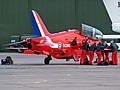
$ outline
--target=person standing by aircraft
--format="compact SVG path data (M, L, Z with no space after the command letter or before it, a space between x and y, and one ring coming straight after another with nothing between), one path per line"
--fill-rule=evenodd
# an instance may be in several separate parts
M74 47L77 43L77 38L76 36L72 42L72 46L74 49Z
M110 43L109 49L110 47L112 51L112 63L113 65L117 65L118 63L118 48L119 48L116 43L114 43L113 39Z
M109 49L107 48L109 47L106 40L104 43L104 52L105 56L104 63L109 64L110 64L109 53L109 51L105 49Z
M83 44L80 48L82 48L81 58L80 59L80 64L83 65L84 64L87 53L88 49L89 49L88 38L86 38L84 43Z
M102 56L102 60L103 62L105 58L104 53L105 55L104 48L104 44L105 43L101 42L103 48L101 52Z
M94 56L94 52L96 49L96 43L93 43L89 48L88 52L89 58L89 64L92 65L92 63Z
M102 41L100 41L97 46L96 49L97 50L96 53L98 58L97 65L101 65L102 52L102 51L104 48L104 47L101 42Z

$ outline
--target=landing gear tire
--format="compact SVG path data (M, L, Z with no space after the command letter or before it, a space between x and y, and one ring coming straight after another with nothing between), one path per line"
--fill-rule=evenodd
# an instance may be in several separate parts
M44 61L44 62L47 66L50 62L50 59L46 57Z
M44 60L44 62L47 66L50 62L50 60L52 60L51 56L46 57Z

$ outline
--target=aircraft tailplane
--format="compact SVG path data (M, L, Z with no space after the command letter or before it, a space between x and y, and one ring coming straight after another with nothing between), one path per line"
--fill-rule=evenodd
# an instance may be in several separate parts
M31 13L32 23L32 27L34 35L35 36L48 36L50 34L47 29L41 18L38 13L34 10L32 10Z

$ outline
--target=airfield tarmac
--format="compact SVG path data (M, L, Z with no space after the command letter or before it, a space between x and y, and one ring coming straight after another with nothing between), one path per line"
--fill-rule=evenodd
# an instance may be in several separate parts
M53 59L50 64L51 65L44 65L43 61L45 57L46 56L38 55L27 55L15 53L0 53L0 59L2 59L6 57L7 56L11 56L14 61L15 64L13 65L0 65L0 90L120 90L120 64L118 65L101 66L93 65L79 65L79 62L75 62L72 60L68 62L67 62L64 60ZM120 51L119 53L119 60L120 58Z

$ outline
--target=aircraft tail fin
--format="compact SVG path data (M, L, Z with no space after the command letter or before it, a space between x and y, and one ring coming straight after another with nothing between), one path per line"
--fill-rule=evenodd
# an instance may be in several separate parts
M50 34L47 29L41 18L38 13L34 10L32 10L31 13L32 22L32 26L33 32L35 36L46 36Z
M110 18L112 22L112 30L118 32L120 32L120 0L103 0L103 2L105 6Z

